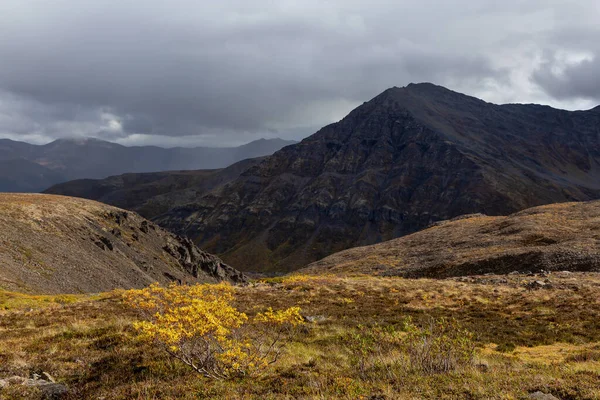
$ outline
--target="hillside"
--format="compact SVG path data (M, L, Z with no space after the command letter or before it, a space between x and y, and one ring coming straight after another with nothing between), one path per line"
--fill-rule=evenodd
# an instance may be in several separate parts
M259 163L265 158L254 158L238 162L226 168L211 170L172 171L150 173L132 173L109 177L104 179L84 179L71 181L55 185L47 189L43 193L79 197L94 200L107 204L137 212L144 217L150 219L168 211L172 208L189 203L213 189L237 178L245 170Z
M600 200L590 202L556 204L532 208L504 217L493 217L481 215L469 215L452 220L441 222L425 230L397 239L370 246L354 248L334 254L310 265L303 271L310 273L362 273L387 276L422 277L439 278L490 273L505 274L517 271L523 273L541 271L600 271Z
M285 146L296 142L279 139L261 139L239 147L216 148L203 147L189 148L163 148L152 146L140 146L128 147L113 143L96 139L60 139L45 145L34 145L0 138L0 176L10 176L19 183L18 189L25 191L40 191L58 183L76 179L98 179L120 174L177 170L190 170L223 168L242 160L269 155ZM21 173L3 162L25 160L38 165L38 169L50 170L53 174L45 187L39 187L39 179Z
M223 279L238 281L245 279L240 273L225 264L218 258L200 250L189 241L169 233L134 213L91 201L60 196L29 194L0 194L0 289L14 291L36 293L92 293L119 288L141 287L157 281L163 283L172 281L191 282L212 282Z
M37 192L41 191L57 182L65 181L65 177L61 174L39 164L23 159L10 159L8 160L0 160L0 192Z
M325 127L300 143L283 148L218 191L214 191L193 202L173 209L154 220L160 225L191 238L198 244L244 270L277 272L294 270L335 252L352 247L377 243L415 232L435 222L470 213L505 215L533 206L561 202L600 199L600 109L571 112L538 105L496 105L430 84L412 84L403 88L392 88L360 106L339 122Z

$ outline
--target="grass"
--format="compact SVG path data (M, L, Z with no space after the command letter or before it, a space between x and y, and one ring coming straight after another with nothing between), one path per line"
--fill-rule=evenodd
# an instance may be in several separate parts
M123 305L118 292L90 297L76 295L66 302L52 296L31 296L0 293L0 327L0 377L15 375L26 376L35 371L45 371L69 386L72 399L102 398L109 399L318 399L329 398L352 399L523 399L538 390L566 399L600 399L600 274L572 274L567 277L553 278L553 288L531 291L523 287L527 277L509 276L504 284L419 279L319 276L297 276L263 280L237 289L237 307L250 315L267 307L282 308L300 304L305 316L323 316L322 322L308 324L298 331L282 359L259 378L212 382L200 377L155 349L137 340L131 325L136 316ZM400 331L408 316L418 325L425 326L431 318L452 317L474 334L476 349L475 363L446 373L426 373L406 366L401 351L389 349L382 353L368 353L358 369L355 348L348 344L348 337L365 329L393 326ZM37 398L20 386L0 391L0 399Z
M69 304L82 301L88 301L105 296L110 296L110 294L93 295L71 294L49 295L34 295L7 291L0 289L0 313L3 309L5 311L29 309L31 310L41 308L52 307L52 306Z

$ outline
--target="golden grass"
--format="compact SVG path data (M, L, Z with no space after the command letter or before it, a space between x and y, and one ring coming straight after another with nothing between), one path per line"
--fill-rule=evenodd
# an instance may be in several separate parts
M557 278L553 289L529 291L519 284L527 277L511 276L504 285L461 282L454 280L412 280L396 278L313 276L295 276L259 281L237 289L237 307L250 315L270 306L276 309L301 304L305 316L323 316L322 322L305 325L291 342L284 357L261 378L226 381L210 381L196 375L158 351L137 340L130 325L136 316L123 305L117 293L92 298L78 297L75 303L36 301L37 296L26 296L13 302L9 310L0 314L0 376L27 375L32 371L45 370L71 388L72 398L139 399L360 399L521 399L538 390L568 399L600 399L600 274L573 274L566 278ZM359 371L353 365L354 354L344 339L359 326L401 326L403 319L409 316L419 325L433 317L453 317L475 334L477 347L476 365L445 374L426 375L407 367L401 352L394 350L378 358L369 359L365 371ZM0 391L0 399L36 398L22 388Z

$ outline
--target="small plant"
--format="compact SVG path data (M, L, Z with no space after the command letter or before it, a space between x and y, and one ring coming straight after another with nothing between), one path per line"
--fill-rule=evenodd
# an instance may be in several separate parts
M502 343L498 345L497 346L495 349L496 351L504 353L510 353L515 351L516 347L516 345L515 344L511 342L506 342L508 343Z
M425 327L419 328L409 320L405 322L404 328L408 333L406 340L406 347L412 367L426 373L439 373L448 372L472 363L475 352L473 334L461 327L455 319L442 318L437 320L432 319Z
M179 360L207 378L222 379L257 374L261 372L277 360L286 341L286 335L291 328L303 322L299 307L293 307L279 311L267 310L251 319L231 305L234 299L234 288L226 283L213 285L209 284L190 286L171 285L167 288L154 284L144 289L127 291L123 294L125 303L139 312L142 320L133 324L142 339L158 346L171 356Z
M398 349L401 348L402 338L402 332L397 331L393 326L385 326L376 325L372 327L368 327L363 325L358 325L355 329L346 334L344 341L347 348L350 354L349 359L351 367L355 369L361 376L366 377L369 369L375 367L384 367L386 363L386 359Z

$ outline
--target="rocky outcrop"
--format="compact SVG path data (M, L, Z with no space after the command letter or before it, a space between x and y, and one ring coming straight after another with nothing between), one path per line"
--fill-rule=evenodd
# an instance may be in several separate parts
M129 288L142 287L154 282L166 284L170 282L186 283L227 281L238 283L246 281L246 277L217 257L199 249L189 239L177 236L144 219L137 214L92 201L61 196L26 194L0 194L0 289L23 292L44 293L65 293L98 292L119 288Z
M234 181L185 205L177 207L154 219L160 225L191 238L203 248L221 255L227 261L246 271L290 271L345 248L376 243L414 232L436 222L471 213L505 215L525 208L550 203L600 198L600 114L592 110L585 112L570 112L537 105L495 105L430 84L420 84L390 89L354 110L340 122L328 126L298 144L286 147L245 172Z
M6 378L0 379L0 395L2 389L17 385L37 388L40 394L40 398L43 400L58 400L67 398L69 390L67 386L60 383L56 383L52 377L49 374L45 373L43 379L41 376L35 375L31 378L26 378L18 376L13 376Z
M226 280L238 283L242 283L247 281L246 276L223 262L218 257L200 250L190 239L178 236L167 238L167 244L162 248L177 260L183 269L196 278L207 275L220 280Z

